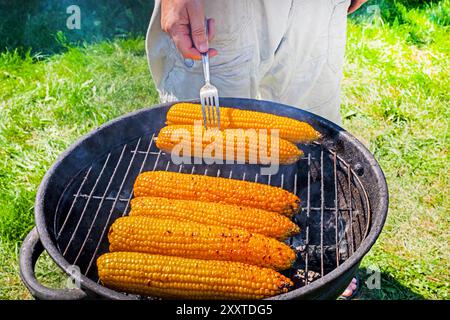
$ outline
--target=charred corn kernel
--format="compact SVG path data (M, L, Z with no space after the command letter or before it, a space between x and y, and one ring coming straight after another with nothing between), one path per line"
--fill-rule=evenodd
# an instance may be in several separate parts
M253 208L241 206L191 200L172 199L157 197L138 197L132 199L130 216L148 216L156 218L170 218L183 221L190 221L210 225L233 227L245 229L253 233L257 233L283 240L291 236L300 232L299 227L286 217L274 212Z
M287 191L280 188L263 184L239 180L217 177L212 177L200 175L161 171L142 172L137 178L134 185L134 193L135 197L146 196L153 196L177 199L195 200L239 205L262 209L279 213L287 216L291 216L298 212L300 207L300 201L297 196Z
M231 128L237 128L270 129L278 129L280 137L295 143L304 143L311 142L320 138L320 133L315 130L310 124L290 118L261 112L244 110L234 108L220 107L220 124L222 129ZM167 125L182 124L192 124L196 121L202 120L202 116L201 105L189 103L177 103L170 108L167 114Z
M253 234L243 229L205 225L193 222L189 222L140 216L129 216L117 219L110 228L108 236L111 252L124 251L139 252L213 260L235 261L281 270L291 267L296 258L295 251L285 244L275 239L258 234Z
M177 155L246 162L246 163L263 164L275 163L280 164L291 164L296 162L304 153L294 144L284 139L278 138L274 139L266 130L258 130L246 131L242 129L227 129L223 131L212 129L206 130L201 126L187 125L170 125L161 129L156 140L156 146L160 149L169 153L173 152L176 147Z
M210 299L261 299L287 292L293 287L292 281L274 270L241 263L223 261L191 259L179 257L130 252L105 253L97 259L98 274L101 281L104 285L113 289L130 293L165 298Z

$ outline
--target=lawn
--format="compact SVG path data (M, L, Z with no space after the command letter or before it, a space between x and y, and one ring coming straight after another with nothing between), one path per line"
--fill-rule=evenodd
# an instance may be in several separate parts
M380 162L387 178L390 192L390 206L388 220L379 240L363 261L360 272L363 281L368 276L367 269L378 268L381 272L381 289L368 290L364 285L360 299L448 299L450 278L449 243L450 207L448 193L449 187L449 93L449 23L450 1L444 0L434 4L403 6L399 4L382 7L381 16L374 18L360 13L349 22L342 109L344 127L366 144ZM19 279L17 259L21 242L33 225L33 204L39 182L58 155L83 134L122 114L157 103L157 95L149 75L142 38L132 38L74 47L67 46L63 53L45 57L14 51L0 53L0 209L0 299L32 298ZM49 285L58 287L64 285L65 278L48 257L44 256L38 263L39 278Z

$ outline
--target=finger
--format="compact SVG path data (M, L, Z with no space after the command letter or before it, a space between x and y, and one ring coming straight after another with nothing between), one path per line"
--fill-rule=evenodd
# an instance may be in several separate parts
M201 53L195 48L193 44L190 36L188 33L184 34L177 33L171 35L173 41L178 50L184 58L197 60L201 59Z
M218 53L216 49L212 48L211 47L208 51L208 53L209 57L213 57L217 55L218 55Z
M354 12L360 8L367 0L352 0L351 4L348 9L348 14L350 14Z
M194 48L193 48L195 51L196 52L189 50L189 54L185 56L183 55L184 58L187 58L195 60L201 60L201 53L197 50ZM218 55L218 51L216 49L212 48L211 47L208 51L208 55L210 58Z
M206 35L205 24L205 20L204 9L201 1L191 1L187 6L187 10L189 18L190 24L190 30L192 39L195 46L200 52L208 52L208 40Z
M178 50L184 58L189 59L197 60L201 60L201 53L194 47L191 39L189 35L187 34L175 34L171 36L174 43ZM216 49L212 48L211 47L208 51L208 53L209 57L213 57L217 55L218 53Z
M216 26L215 21L213 18L211 18L207 20L208 28L208 41L212 41L213 37L214 38L216 30Z
M358 8L356 5L351 5L348 9L348 14L350 14L356 11Z

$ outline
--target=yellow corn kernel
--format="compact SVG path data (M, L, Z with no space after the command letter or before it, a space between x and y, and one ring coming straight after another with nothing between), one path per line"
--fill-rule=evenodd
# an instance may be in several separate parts
M254 234L242 229L204 225L198 223L148 217L144 216L129 216L117 219L110 228L108 236L111 252L122 251L140 252L211 260L235 261L281 270L291 268L296 258L295 251L285 244L275 239L258 234Z
M170 218L182 221L190 221L210 225L233 227L245 229L253 233L257 233L282 240L300 232L299 227L293 222L286 217L274 212L242 206L192 200L171 199L158 197L139 197L132 199L130 216L148 216L156 218Z
M294 144L284 139L278 138L275 141L266 130L255 130L248 132L241 129L227 129L223 131L215 129L210 129L206 130L202 127L198 125L198 131L194 125L170 125L161 129L156 140L156 146L160 149L169 153L173 152L174 148L178 147L180 151L177 155L182 156L186 156L208 158L232 161L238 161L257 164L267 164L271 163L282 164L291 164L296 162L304 153Z
M208 260L190 259L179 257L130 252L105 253L97 259L98 274L101 281L104 285L113 289L130 293L165 298L206 299L262 299L286 292L293 287L292 281L274 270L235 262Z
M298 212L300 208L300 199L295 195L281 188L258 183L239 180L217 177L212 177L200 175L161 171L148 171L140 174L137 178L134 185L134 197L151 196L179 199L194 200L246 206L279 213L290 217Z
M220 107L220 123L221 129L232 128L274 129L279 129L280 138L288 140L295 143L307 143L319 139L321 135L308 123L282 116L255 111L251 111L225 107ZM201 105L189 103L175 103L169 110L167 114L167 125L182 124L194 124L194 121L202 121L202 116Z

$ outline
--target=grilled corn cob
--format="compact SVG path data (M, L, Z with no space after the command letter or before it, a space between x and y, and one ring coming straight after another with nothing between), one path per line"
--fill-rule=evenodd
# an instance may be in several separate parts
M273 270L235 262L204 260L130 252L105 253L97 259L97 264L99 277L103 284L113 289L136 294L155 296L162 298L211 299L261 299L287 292L293 285L291 280Z
M286 117L260 112L237 109L234 108L220 107L220 113L221 117L220 122L221 128L236 128L271 129L278 129L280 137L295 143L305 143L320 139L320 133L315 130L312 126L307 123ZM177 103L170 108L167 114L167 125L182 124L193 124L195 121L202 120L202 116L201 105L189 103Z
M154 196L177 199L197 200L211 202L240 205L276 212L287 216L291 216L298 212L300 200L297 196L283 189L263 184L232 179L191 174L161 171L142 172L137 178L134 185L134 194L136 197L145 196Z
M118 251L126 251L139 252L213 260L235 261L281 270L291 267L296 257L295 251L285 244L275 239L258 234L254 234L242 229L214 226L210 226L192 222L186 222L168 219L162 219L143 216L129 216L117 219L110 228L108 236L111 252Z
M208 158L235 161L239 160L248 162L266 164L270 163L289 164L295 163L304 153L294 144L284 139L277 138L276 142L267 131L258 131L246 132L241 129L228 129L221 131L212 129L206 130L201 126L197 132L194 125L170 125L161 129L156 140L156 146L160 149L169 153L177 146L184 148L180 150L180 156L186 156L186 154L182 154L184 150L189 151L189 156L196 156L197 150L201 152L198 156ZM210 150L208 156L206 156L206 150Z
M253 233L257 233L283 240L295 234L299 233L299 227L287 218L276 213L259 209L235 205L231 205L191 200L170 199L157 197L139 197L132 199L130 216L148 216L158 218L171 218L183 221L190 221L210 225L234 227L245 229Z

